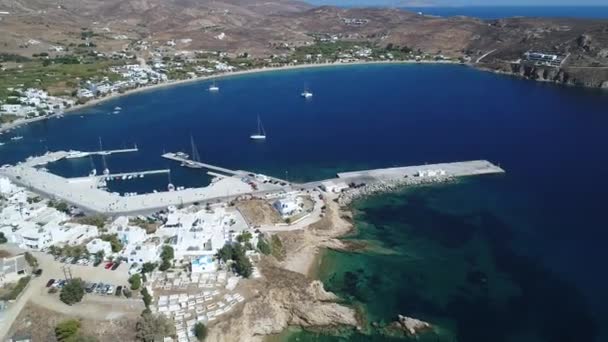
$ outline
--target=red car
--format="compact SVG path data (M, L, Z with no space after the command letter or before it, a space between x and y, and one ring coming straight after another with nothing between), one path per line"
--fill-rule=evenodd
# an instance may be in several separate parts
M113 266L113 262L108 262L104 267L105 269L109 269Z

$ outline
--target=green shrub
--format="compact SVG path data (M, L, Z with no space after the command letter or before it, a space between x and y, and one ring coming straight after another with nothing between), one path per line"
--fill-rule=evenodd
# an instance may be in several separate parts
M81 279L76 278L68 281L65 285L61 290L60 295L60 300L66 304L69 305L80 302L84 296L85 292L84 283Z

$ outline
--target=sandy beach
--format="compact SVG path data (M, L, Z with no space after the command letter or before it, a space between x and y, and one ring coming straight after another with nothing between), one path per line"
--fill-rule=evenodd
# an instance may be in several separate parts
M162 88L192 83L201 82L207 80L225 78L267 72L272 72L302 69L327 67L348 66L374 64L459 64L458 62L450 61L419 61L408 60L404 61L363 61L343 63L339 62L329 63L307 64L292 65L277 67L268 67L252 69L209 75L183 80L176 80L128 90L123 93L113 93L104 97L91 100L84 104L74 106L65 111L64 115L76 114L76 112L85 108L101 104L101 103L137 93L155 90ZM27 124L55 117L62 114L54 114L52 115L21 120L17 120L11 123L0 126L0 132L4 132Z

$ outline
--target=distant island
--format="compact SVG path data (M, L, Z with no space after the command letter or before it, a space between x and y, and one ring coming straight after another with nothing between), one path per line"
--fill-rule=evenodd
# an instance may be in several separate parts
M398 9L315 7L301 2L288 0L239 2L235 0L205 1L187 4L177 1L68 1L58 5L21 0L0 3L2 26L0 61L0 124L26 122L60 114L73 107L148 86L249 70L340 63L387 62L446 62L466 64L480 69L520 76L530 79L587 87L608 88L608 20L535 18L517 18L487 20L465 17L442 18Z

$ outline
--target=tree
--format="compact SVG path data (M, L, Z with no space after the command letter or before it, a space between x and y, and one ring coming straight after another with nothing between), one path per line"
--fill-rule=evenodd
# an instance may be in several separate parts
M63 341L67 341L77 336L79 330L81 326L80 321L73 319L69 319L71 320L66 320L59 323L57 325L55 328L55 335L58 341L62 342Z
M164 245L160 256L163 261L168 260L168 261L172 261L174 258L174 250L172 247L168 245Z
M147 307L148 309L152 301L152 297L149 293L146 287L144 287L141 292L145 306Z
M159 268L160 271L165 271L171 268L171 263L163 260L160 265Z
M252 237L252 235L250 232L246 231L237 236L237 241L240 243L245 243L250 241Z
M76 278L68 281L65 285L61 290L60 295L60 300L66 304L69 305L80 302L84 296L85 291L84 290L84 283L80 278Z
M162 340L166 337L173 336L175 335L175 327L172 321L162 315L156 315L145 311L141 316L136 325L136 338L138 341L151 342Z
M247 257L243 255L242 257L238 257L235 261L234 265L233 266L234 271L239 275L244 277L247 278L252 274L253 268L252 264L251 263Z
M228 244L226 244L219 250L218 251L216 255L217 258L224 262L226 262L232 258L232 246Z
M269 255L271 253L271 249L270 246L263 236L259 236L258 239L257 247L260 252L265 255Z
M7 242L7 238L5 236L3 232L0 232L0 244L3 244Z
M165 271L171 267L171 262L173 261L174 257L174 250L171 246L167 245L164 245L160 256L162 262L159 268L161 271Z
M24 255L26 261L32 268L36 268L38 266L38 262L36 258L29 252L25 252Z
M143 274L147 273L151 273L156 267L157 266L156 263L148 262L147 262L142 265L142 269L141 273Z
M99 251L95 253L95 257L94 266L96 266L100 264L103 260L105 252L103 250L99 250Z
M207 336L207 328L202 322L198 322L194 325L193 332L194 334L199 341L203 341Z
M138 290L141 286L141 275L139 274L133 274L128 280L131 286L131 290Z

